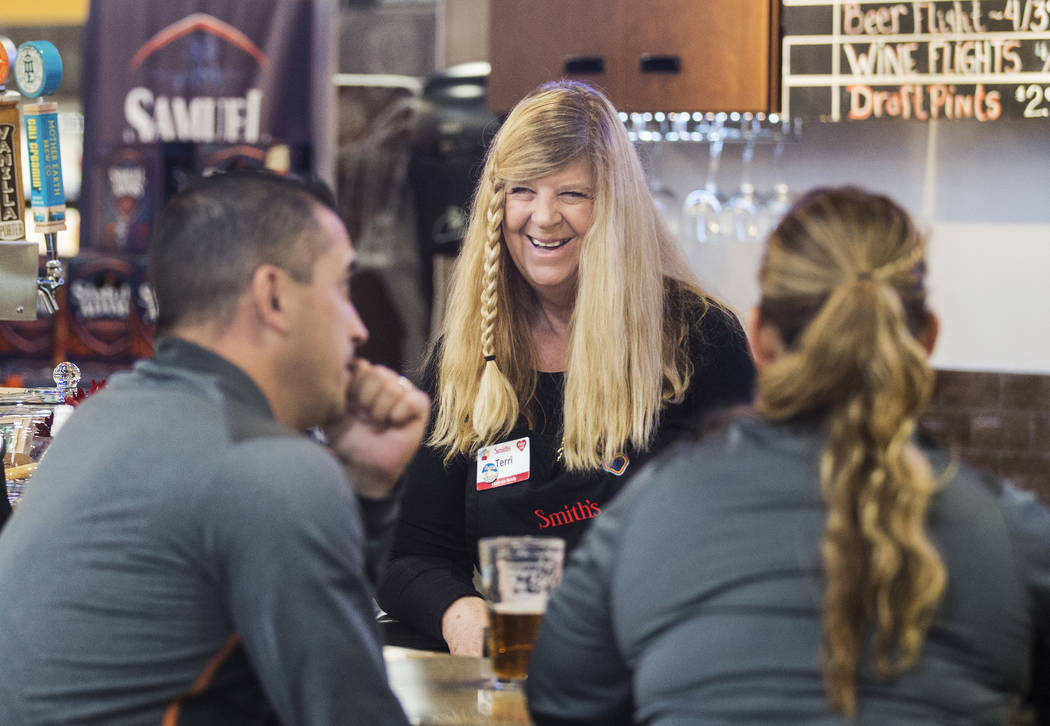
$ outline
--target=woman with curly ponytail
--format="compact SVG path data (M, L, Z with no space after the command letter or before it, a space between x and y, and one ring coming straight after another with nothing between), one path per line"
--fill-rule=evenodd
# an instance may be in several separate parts
M401 519L378 601L390 614L459 654L479 654L487 612L472 582L479 537L506 535L546 535L562 537L570 550L644 460L711 411L751 400L755 373L742 328L734 315L703 292L655 208L637 155L616 110L604 96L585 84L567 81L543 85L514 108L490 144L452 280L443 326L422 378L436 405L426 444L406 471Z
M916 422L932 391L933 377L923 342L931 348L937 320L925 309L924 242L904 211L885 198L846 190L810 197L772 235L760 276L760 348L769 360L761 372L758 410L771 420L787 420L819 411L826 423L826 441L820 460L820 486L828 511L821 547L826 581L823 614L823 671L830 704L848 716L856 712L855 676L870 628L875 627L874 655L878 673L887 677L914 664L946 582L945 567L925 532L926 505L937 488L933 470L914 442ZM808 320L803 331L793 327L798 320Z
M537 723L666 723L757 724L1006 724L1012 707L1028 702L1044 724L1050 723L1050 514L1030 496L962 467L919 441L916 422L931 394L934 376L927 359L937 336L937 320L926 306L924 240L906 213L891 200L855 188L817 189L801 199L771 234L759 274L761 300L751 319L751 340L759 375L754 411L735 418L717 433L659 456L591 530L547 612L530 668L529 703Z

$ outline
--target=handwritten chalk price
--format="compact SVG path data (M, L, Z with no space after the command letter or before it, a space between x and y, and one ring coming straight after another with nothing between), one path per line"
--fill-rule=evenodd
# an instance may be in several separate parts
M1016 89L1015 98L1020 103L1026 103L1024 114L1024 118L1042 118L1050 116L1050 108L1043 106L1044 102L1050 104L1050 86L1041 86L1033 84L1025 86L1020 86Z
M1043 61L1042 72L1045 73L1050 71L1050 45L1045 40L1034 43L1033 50L1034 55L1039 59Z
M994 20L1011 20L1014 31L1032 31L1041 32L1050 28L1050 2L1046 0L1024 0L1023 5L1021 0L1005 0L1002 10L992 10L988 12L988 17Z

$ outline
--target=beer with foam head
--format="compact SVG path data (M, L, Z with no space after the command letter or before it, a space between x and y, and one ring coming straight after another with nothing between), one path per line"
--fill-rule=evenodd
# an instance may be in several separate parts
M494 674L501 680L525 679L533 643L550 594L560 580L565 541L556 537L486 537L479 542L479 553L482 589L489 606L489 648Z

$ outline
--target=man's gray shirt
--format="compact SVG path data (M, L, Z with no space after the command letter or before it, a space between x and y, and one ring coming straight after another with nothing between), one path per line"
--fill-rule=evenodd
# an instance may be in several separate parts
M260 389L239 369L223 359L184 341L166 338L158 343L156 357L112 378L106 389L81 405L54 440L0 539L0 724L24 726L47 723L104 724L250 724L266 722L271 706L282 724L399 724L407 721L387 683L366 570L364 535L358 503L337 460L319 445L277 423Z

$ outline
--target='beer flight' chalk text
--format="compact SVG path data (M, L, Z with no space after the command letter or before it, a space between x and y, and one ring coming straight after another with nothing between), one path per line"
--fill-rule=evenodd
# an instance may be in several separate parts
M1016 102L1025 118L1050 116L1050 0L943 1L926 0L919 2L882 4L848 1L829 8L832 34L808 36L800 40L802 45L830 45L832 54L838 54L830 82L825 84L845 91L846 116L852 120L891 117L908 119L969 118L990 122L1002 117L1005 105ZM785 73L785 87L808 87L805 73L791 74ZM793 43L789 31L784 50L789 53ZM786 0L785 6L790 13L793 2Z

